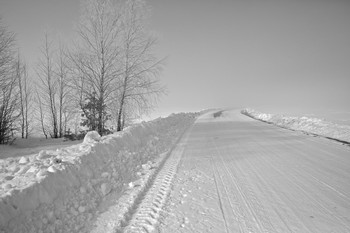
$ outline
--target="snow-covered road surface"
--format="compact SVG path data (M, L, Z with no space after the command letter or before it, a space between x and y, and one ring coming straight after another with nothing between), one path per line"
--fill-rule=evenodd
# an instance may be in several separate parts
M197 120L190 132L168 200L159 219L157 232L293 232L350 232L350 148L323 138L313 137L250 119L234 110L222 113L219 117L213 118L213 113L208 113Z

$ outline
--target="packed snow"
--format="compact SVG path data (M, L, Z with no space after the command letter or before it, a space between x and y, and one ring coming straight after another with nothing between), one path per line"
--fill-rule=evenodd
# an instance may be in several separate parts
M316 118L304 117L291 117L282 115L262 113L258 111L251 109L244 109L240 112L243 114L258 120L273 124L281 127L293 130L301 131L307 133L325 137L348 143L350 143L350 125L341 125L324 120Z
M82 142L82 140L77 140L73 141L67 140L63 138L54 139L50 138L47 139L38 137L31 137L27 139L17 138L11 145L7 145L1 144L0 147L0 159L3 159L13 157L17 157L26 156L39 153L42 150L53 150L78 144Z
M260 122L241 114L239 110L224 111L218 110L202 115L195 123L189 133L179 166L167 202L164 207L155 232L164 233L190 233L261 232L350 232L350 163L349 148L321 137L311 137L307 135Z
M124 215L132 203L132 195L137 196L136 187L143 188L154 169L160 162L182 134L194 121L197 114L191 113L174 114L166 118L160 118L150 122L145 122L129 128L124 131L101 137L95 132L91 132L86 135L83 143L55 150L43 150L36 154L12 158L0 159L0 232L90 232L95 222L99 220L104 211L108 210L102 206L115 201L119 196L119 206L123 206L124 210L120 210L118 214Z

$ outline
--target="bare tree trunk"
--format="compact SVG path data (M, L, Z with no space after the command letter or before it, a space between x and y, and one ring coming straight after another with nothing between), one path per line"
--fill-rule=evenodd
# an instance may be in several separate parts
M123 130L122 121L122 117L124 113L125 94L126 84L126 80L125 78L124 83L122 93L120 100L120 104L118 113L117 126L117 131L121 131Z
M25 138L27 139L29 135L29 124L28 115L29 107L30 95L30 91L27 83L28 77L28 73L25 65L24 70L24 96L25 94L24 103L25 108L24 106L25 111L24 115L25 121Z
M23 92L22 81L22 74L21 63L19 55L19 53L18 52L18 57L16 67L16 73L18 81L19 90L20 100L20 106L21 124L21 138L25 138L25 119L24 102Z
M62 131L63 129L62 119L63 115L63 97L62 93L63 91L62 84L62 80L60 80L61 86L59 100L59 137L61 138L63 135Z
M122 125L122 129L124 129L126 120L126 114L124 110L123 114Z
M123 108L121 103L118 113L117 120L117 131L121 131L123 130L122 125L122 118Z
M29 126L28 113L29 109L30 93L29 87L27 82L28 78L28 74L27 70L26 65L21 63L20 58L18 54L18 58L16 66L16 73L18 81L19 93L20 114L21 128L21 137L27 139L29 135Z
M44 120L44 116L42 106L42 104L39 93L36 91L38 103L39 103L40 117L40 119L42 131L46 139L48 138L48 137L45 127Z
M49 112L50 116L52 130L50 133L51 138L58 138L59 135L58 130L58 120L56 103L57 87L57 83L55 83L55 79L54 75L53 64L52 44L49 42L48 33L46 33L45 36L44 45L42 48L42 52L43 60L40 60L37 72L41 81L40 85L41 91L41 95L45 104L44 106L47 107L47 111Z
M58 70L59 88L59 120L59 125L58 129L60 138L63 137L64 132L63 131L63 112L66 106L67 88L67 74L66 67L64 59L64 55L62 45L60 41L59 48L59 59L58 66L59 72Z
M64 112L64 132L63 130L64 136L66 134L67 130L67 121L68 119L67 112Z
M104 107L105 101L104 97L105 93L104 87L105 75L106 71L105 70L105 49L103 45L103 41L101 41L101 62L102 64L101 69L99 90L100 94L98 102L98 131L100 135L103 135L104 131L104 116L103 118L104 111Z

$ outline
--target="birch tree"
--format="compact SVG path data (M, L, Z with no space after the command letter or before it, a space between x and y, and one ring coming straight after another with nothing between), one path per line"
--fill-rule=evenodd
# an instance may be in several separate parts
M128 0L125 4L122 13L122 32L120 48L121 48L121 65L120 70L122 70L120 78L120 87L118 91L117 131L121 131L124 126L126 114L141 114L151 109L159 96L164 93L164 88L160 85L159 76L164 60L165 59L158 59L155 53L155 48L157 44L157 38L148 31L146 27L146 23L148 18L148 9L145 1L135 0Z
M56 104L57 90L57 83L55 79L54 66L54 56L53 41L49 37L48 33L45 33L44 42L41 48L41 57L38 64L37 69L37 74L39 78L39 82L38 84L40 97L42 105L42 109L44 109L44 116L46 112L50 116L48 120L49 120L48 124L50 125L50 129L49 133L52 138L59 138L58 121L57 108Z
M39 61L37 68L37 73L39 77L37 100L37 104L39 105L40 115L40 119L44 134L44 135L48 133L52 138L60 138L64 136L68 122L71 116L70 112L72 104L70 102L71 99L69 79L69 70L67 62L67 56L62 42L54 43L54 41L50 38L48 33L45 33L45 37L43 45L41 48L41 58Z
M70 87L68 79L69 72L66 54L62 43L60 40L59 45L57 64L57 69L56 73L57 79L58 110L58 123L59 121L58 129L59 137L63 137L67 129L67 125L69 120L72 115L69 113L72 109L72 105L70 104L71 96L69 93L71 88Z
M44 114L43 105L41 99L41 97L38 90L36 88L35 92L36 94L36 98L35 100L38 105L39 109L39 118L41 129L46 139L48 139L48 132L46 124L45 125L46 120Z
M19 54L18 55L18 56L16 68L16 72L18 81L19 95L20 117L20 123L21 137L24 138L28 138L29 134L30 121L28 117L29 117L29 110L31 102L31 91L30 86L28 83L28 74L26 65L21 62Z
M96 114L97 124L92 124L93 130L97 130L102 135L105 130L104 126L106 119L106 106L111 104L112 98L117 86L116 82L119 71L117 66L119 54L118 42L120 31L120 15L114 2L109 0L89 0L84 2L82 14L80 23L78 27L78 34L79 38L76 44L74 52L69 55L73 66L74 79L73 83L79 97L78 102L85 116L89 116L84 107L90 99L96 99Z
M97 130L101 135L105 129L104 125L109 115L113 113L116 120L118 131L122 130L127 119L139 116L152 108L160 95L164 93L164 88L160 85L159 76L164 59L160 59L156 56L155 49L158 42L156 37L149 32L146 25L149 14L147 5L144 1L136 0L129 0L118 5L111 0L86 0L83 9L83 14L78 29L79 39L75 48L75 52L70 55L73 66L73 81L77 94L79 105L87 119L84 124L89 125L90 129Z

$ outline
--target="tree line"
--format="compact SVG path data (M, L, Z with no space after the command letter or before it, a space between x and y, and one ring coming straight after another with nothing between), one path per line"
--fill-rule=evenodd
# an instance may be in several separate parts
M164 92L164 88L160 85L159 77L164 61L156 56L157 37L149 31L147 23L150 16L150 10L146 3L141 0L114 1L110 0L84 0L81 5L81 13L76 32L76 36L71 43L67 44L53 38L53 35L47 32L43 35L43 40L40 50L40 56L34 69L34 75L28 75L28 67L20 57L20 53L16 47L15 34L7 29L0 21L0 144L9 143L18 135L26 139L35 129L39 129L46 138L59 138L70 132L78 133L81 125L90 130L96 130L102 135L114 129L120 131L135 118L150 111Z

